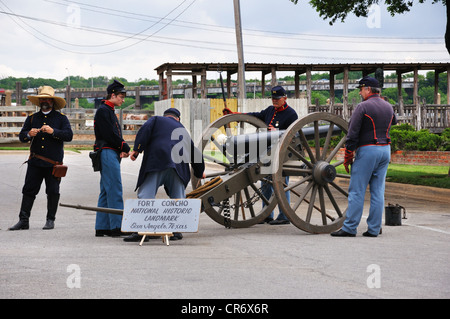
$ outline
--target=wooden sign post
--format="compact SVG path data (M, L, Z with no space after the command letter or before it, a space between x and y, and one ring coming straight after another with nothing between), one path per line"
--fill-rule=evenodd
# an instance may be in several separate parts
M124 232L138 232L139 235L143 235L140 245L142 244L146 236L161 236L164 242L169 246L169 236L173 236L173 232L198 232L199 217L201 209L201 199L130 199L125 201L121 230Z

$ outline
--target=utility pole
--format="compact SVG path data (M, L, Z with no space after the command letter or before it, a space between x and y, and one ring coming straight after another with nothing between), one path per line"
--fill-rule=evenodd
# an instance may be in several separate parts
M244 56L243 49L243 43L242 30L240 10L240 0L233 0L234 4L235 26L236 38L237 42L238 58L238 99L245 99L246 97L245 72Z

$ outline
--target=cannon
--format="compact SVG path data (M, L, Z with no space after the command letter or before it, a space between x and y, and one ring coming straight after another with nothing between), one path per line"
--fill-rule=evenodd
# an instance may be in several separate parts
M345 220L346 208L341 207L343 202L347 203L348 193L335 182L336 177L349 178L349 175L336 173L336 168L344 162L335 160L336 154L345 142L349 124L338 116L328 113L318 112L308 114L292 123L289 128L283 131L268 131L265 123L255 117L244 114L232 114L221 117L206 128L198 145L205 159L215 164L215 170L206 176L215 182L211 187L192 175L193 195L187 195L202 199L202 210L216 222L225 226L237 228L248 227L262 222L278 205L296 228L311 233L329 233L340 228ZM273 192L269 197L267 187L273 187Z
M268 131L265 123L257 118L246 114L232 114L224 116L213 122L204 130L201 141L196 145L201 151L205 160L211 163L208 167L213 167L212 172L208 173L205 180L199 179L192 174L191 182L193 190L186 198L199 198L202 202L202 210L212 219L225 227L244 228L263 222L278 205L295 227L310 233L330 233L341 228L345 218L348 192L336 183L335 178L349 178L348 174L337 174L336 167L344 163L335 159L338 151L344 145L348 130L348 122L337 116L329 113L318 112L309 114L293 122L288 129L281 131ZM123 214L122 210L75 205L59 204L63 206L79 209L93 210L116 214Z

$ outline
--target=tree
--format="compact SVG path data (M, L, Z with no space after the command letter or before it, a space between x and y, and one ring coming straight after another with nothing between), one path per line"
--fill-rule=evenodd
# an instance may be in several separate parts
M348 0L344 1L328 0L310 0L309 3L319 12L319 16L324 19L330 19L329 24L333 25L339 18L343 23L349 13L353 13L358 17L367 17L370 6L384 1L380 0ZM409 11L412 6L414 1L410 0L385 0L384 2L387 7L387 11L393 16L397 14L402 14ZM432 0L432 4L441 2L446 6L447 16L447 23L445 37L445 41L446 47L450 55L450 25L448 17L450 16L450 9L447 4L447 0ZM295 4L297 4L298 0L289 0ZM427 0L417 0L421 3L423 3Z

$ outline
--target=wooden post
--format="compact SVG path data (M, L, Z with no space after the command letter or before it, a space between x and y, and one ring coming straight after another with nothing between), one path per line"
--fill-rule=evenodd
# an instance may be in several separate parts
M397 83L398 99L398 103L399 107L398 111L400 116L403 116L404 114L404 106L402 92L402 74L400 70L397 70Z
M16 104L17 106L21 106L22 104L22 83L20 82L16 82Z
M422 112L421 103L418 97L417 96L415 101L416 111L416 130L421 130L422 128Z
M435 70L434 87L434 104L439 104L438 101L439 85L438 87L439 81L439 73L437 69Z
M416 66L414 69L414 79L413 96L413 103L416 104L416 108L419 103L418 98L418 69Z
M166 83L167 85L167 98L169 99L173 98L173 94L172 79L172 69L170 68L168 68L166 72L167 79Z
M265 98L265 78L266 72L264 71L262 71L261 90L262 98Z
M272 75L271 82L271 87L273 87L277 85L277 79L276 70L276 66L272 66L271 69L271 77Z
M311 67L307 67L306 70L306 83L307 103L307 107L310 107L311 105L311 95L312 89L311 72Z
M68 85L66 87L66 108L71 108L71 87L72 86Z
M331 114L335 114L335 108L334 110L335 102L335 91L334 87L335 81L335 71L333 70L331 70L329 74L329 84L330 100L329 111Z
M160 74L159 72L159 99L161 102L164 98L164 92L163 94L164 88L164 72L163 70Z
M300 72L297 69L295 72L294 78L295 86L295 97L297 100L300 96L299 81Z
M197 87L197 77L196 75L192 75L192 97L193 99L197 99L198 98Z
M141 104L140 101L140 88L141 87L137 86L135 88L135 109L140 109Z
M75 103L74 107L75 109L79 109L79 99L77 98L75 98ZM78 130L80 129L80 123L77 121L75 121L76 125L75 123L75 129ZM76 112L75 114L75 118L76 120L80 119L80 113Z
M11 106L12 104L12 91L10 90L6 90L5 93L5 106Z
M231 89L231 73L229 72L227 72L226 87L227 85L227 97L228 99L231 98L232 94Z
M344 68L343 87L343 116L344 120L349 121L350 117L349 115L348 100L348 94L349 74L349 70L348 66L345 66Z
M236 38L238 53L238 99L246 99L245 73L245 66L244 61L243 44L242 29L240 9L240 0L233 0L234 6L235 26Z
M207 83L206 76L206 69L202 69L201 74L201 95L202 99L206 99L207 97L207 88L206 81Z

